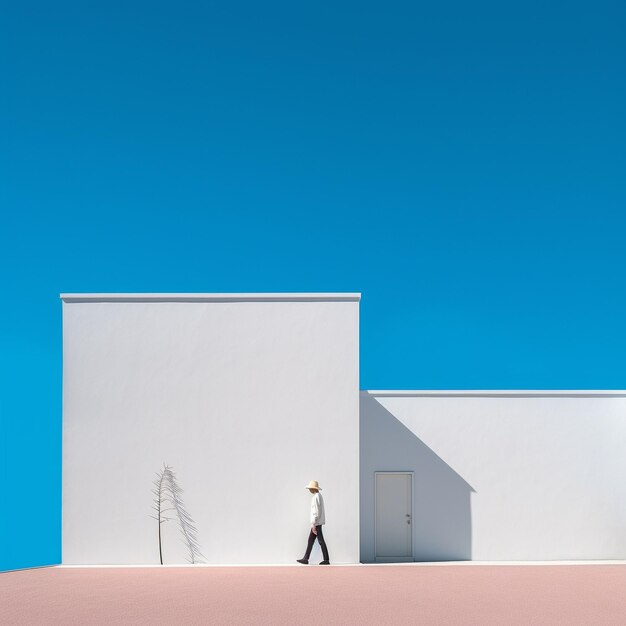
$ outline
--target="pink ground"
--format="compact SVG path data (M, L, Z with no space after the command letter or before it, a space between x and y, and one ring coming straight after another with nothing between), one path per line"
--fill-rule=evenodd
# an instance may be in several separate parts
M517 624L626 625L626 565L477 565L437 566L345 566L146 568L41 568L0 574L0 624L317 624L433 624L512 625Z

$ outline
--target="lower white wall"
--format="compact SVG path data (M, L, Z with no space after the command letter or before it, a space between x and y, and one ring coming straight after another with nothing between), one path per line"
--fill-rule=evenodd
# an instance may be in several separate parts
M360 416L360 451L361 561L374 561L374 471L414 471L414 559L420 561L459 560L521 560L626 559L626 392L466 392L381 392L361 392Z
M343 301L312 295L310 299L291 301L285 297L250 300L147 301L101 300L76 297L64 299L63 490L63 564L158 564L157 522L149 517L153 502L152 479L165 461L177 472L185 503L196 524L199 542L208 564L293 563L303 555L309 531L310 493L304 488L312 478L320 482L326 505L325 534L333 562L359 562L358 450L358 297ZM186 563L186 555L176 520L163 523L164 563Z

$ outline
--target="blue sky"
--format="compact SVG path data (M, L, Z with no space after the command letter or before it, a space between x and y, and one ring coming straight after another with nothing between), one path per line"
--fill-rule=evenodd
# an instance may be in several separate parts
M361 291L361 387L375 389L617 389L626 387L626 178L626 5L622 2L500 2L272 3L229 2L71 3L5 3L0 24L1 97L0 102L0 260L3 274L0 316L3 451L1 468L8 494L23 516L1 520L0 570L60 560L61 312L58 292Z

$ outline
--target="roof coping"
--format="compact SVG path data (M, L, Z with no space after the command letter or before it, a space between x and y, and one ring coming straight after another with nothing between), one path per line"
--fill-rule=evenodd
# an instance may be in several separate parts
M269 301L360 301L361 293L330 293L60 293L60 299L65 302L197 302L206 302Z

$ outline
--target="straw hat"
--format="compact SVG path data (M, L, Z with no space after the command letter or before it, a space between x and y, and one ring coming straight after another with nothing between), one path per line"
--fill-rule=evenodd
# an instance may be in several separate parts
M321 490L321 488L319 486L318 482L319 481L314 480L310 481L307 487L304 488L307 489L314 489L322 491Z

